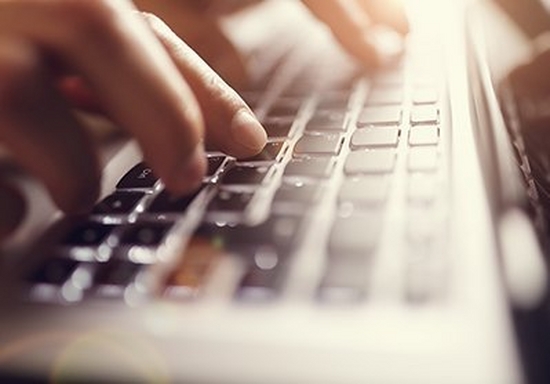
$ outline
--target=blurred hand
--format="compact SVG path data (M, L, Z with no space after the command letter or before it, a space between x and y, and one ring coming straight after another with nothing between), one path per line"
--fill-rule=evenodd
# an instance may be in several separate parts
M224 35L218 24L217 17L262 2L261 0L136 0L135 3L142 9L154 13L163 19L211 65L226 80L238 87L245 84L247 79L245 67L238 52ZM329 27L340 44L367 68L373 68L383 63L373 39L372 26L385 25L402 35L408 34L409 26L401 0L302 0L312 13Z
M91 208L98 196L100 173L96 151L86 130L72 112L75 101L95 104L114 121L134 137L140 145L145 159L170 190L176 193L184 193L200 184L206 165L204 150L205 143L237 157L250 156L260 151L266 140L265 132L240 97L215 74L197 55L157 18L140 14L130 1L94 0L0 0L0 142L17 162L42 181L59 207L69 213L83 212ZM6 175L0 174L0 238L14 230L25 215L25 204L20 194L6 180Z
M402 3L398 0L302 0L305 5L322 21L329 27L340 44L361 63L369 69L384 64L372 35L372 27L376 25L386 25L402 35L408 34L409 26Z

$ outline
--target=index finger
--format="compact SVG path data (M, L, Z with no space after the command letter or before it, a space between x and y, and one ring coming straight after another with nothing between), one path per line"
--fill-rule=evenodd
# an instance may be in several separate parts
M101 0L87 1L73 0L40 1L26 0L9 0L0 2L0 33L13 34L27 39L40 47L83 77L114 120L133 135L139 142L146 160L172 191L184 192L199 181L205 168L205 161L201 143L204 129L200 109L191 91L167 53L130 2Z

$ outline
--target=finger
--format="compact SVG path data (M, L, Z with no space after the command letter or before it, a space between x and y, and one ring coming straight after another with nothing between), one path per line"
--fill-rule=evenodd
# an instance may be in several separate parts
M389 26L398 32L404 35L409 32L410 28L404 5L402 0L359 0L359 4L368 15L372 18L373 22L384 24Z
M147 15L148 19L152 27L172 57L181 72L191 86L203 110L207 128L206 133L206 141L214 147L236 157L244 157L254 155L262 149L266 141L266 133L249 108L236 92L232 89L188 46L182 41L161 21L153 15Z
M71 113L69 107L63 98L57 91L50 74L44 68L41 57L32 46L21 40L0 38L0 115L0 141L4 144L19 163L44 182L57 205L65 211L73 213L84 211L92 206L98 195L100 176L98 162L89 138Z
M205 20L202 26L196 28L195 33L191 34L187 37L174 30L180 36L182 36L184 41L196 51L199 55L216 73L233 87L237 89L246 89L250 83L250 77L245 63L240 53L237 49L224 33L217 22L213 20ZM172 26L170 22L167 23Z
M315 16L325 23L330 28L337 39L348 52L354 56L367 68L377 67L380 63L380 59L376 50L369 40L368 31L371 21L368 16L355 0L302 0L305 5L310 9Z
M9 235L13 233L25 217L27 208L25 201L19 192L10 185L0 182L0 242L6 239Z
M222 5L230 7L229 1L219 2L220 1L211 2L203 0L194 3L189 1L157 0L139 0L135 2L141 10L154 14L160 18L182 39L190 46L226 81L236 88L246 88L249 82L246 66L240 54L222 30L217 19L207 11Z
M203 132L203 121L196 99L166 52L129 1L96 0L92 1L70 0L45 1L14 0L0 2L0 32L12 33L22 36L39 45L64 62L77 74L81 75L113 119L136 138L141 147L146 160L163 180L170 190L183 193L199 184L206 169L204 153L201 144Z

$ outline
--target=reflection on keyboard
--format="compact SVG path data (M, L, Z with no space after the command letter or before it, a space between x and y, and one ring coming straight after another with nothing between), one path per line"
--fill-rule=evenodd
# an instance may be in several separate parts
M256 111L268 133L269 143L258 156L239 160L215 152L208 155L208 174L199 190L188 196L173 197L164 190L162 184L146 164L140 162L122 176L114 191L99 203L88 217L67 219L58 224L51 249L26 276L32 300L66 304L99 299L122 299L131 294L178 300L200 300L220 260L234 257L242 267L232 289L235 300L277 300L288 288L293 269L301 255L314 259L318 270L310 297L317 302L360 302L367 299L384 275L376 273L377 267L392 271L392 265L398 265L401 297L412 302L429 302L442 296L444 261L445 213L447 198L450 127L445 112L445 87L440 80L443 73L425 71L437 66L416 65L414 58L408 58L369 79L356 76L320 88L311 86L311 81L288 81L282 86L274 79L267 89L244 92L243 96ZM166 274L154 274L155 267L163 262L175 243L185 244L183 255L174 259ZM192 226L189 216L200 217Z

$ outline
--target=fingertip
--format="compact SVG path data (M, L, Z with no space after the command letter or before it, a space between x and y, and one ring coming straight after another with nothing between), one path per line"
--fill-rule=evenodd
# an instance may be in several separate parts
M267 141L267 135L264 129L255 116L247 109L243 108L235 114L231 122L231 135L234 141L243 147L244 151L243 156L253 155L259 153L265 145Z

